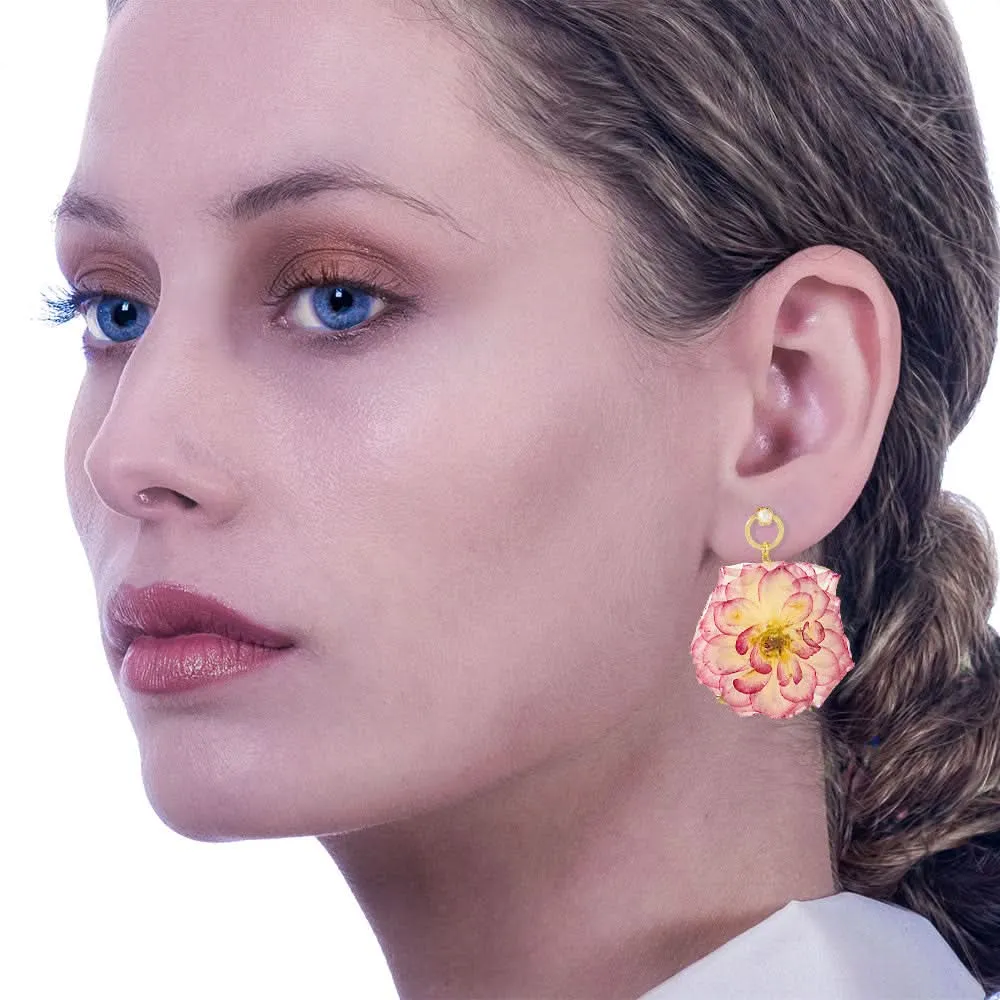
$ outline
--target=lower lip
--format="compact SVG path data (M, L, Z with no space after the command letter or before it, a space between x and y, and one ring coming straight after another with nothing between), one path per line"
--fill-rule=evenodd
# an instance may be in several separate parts
M127 649L121 667L121 678L130 689L145 693L169 693L189 690L247 673L275 662L292 647L270 648L213 634L194 633L161 638L144 635L136 637Z

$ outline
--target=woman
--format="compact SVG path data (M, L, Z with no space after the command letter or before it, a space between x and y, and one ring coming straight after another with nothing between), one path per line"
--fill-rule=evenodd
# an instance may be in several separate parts
M83 313L88 364L67 436L66 471L72 514L95 577L103 642L140 745L146 794L165 824L193 840L318 836L365 909L403 998L979 997L1000 985L1000 641L986 623L998 580L995 541L976 507L939 490L946 451L977 405L995 351L1000 271L997 217L965 63L945 7L929 0L880 5L857 0L297 0L132 0L112 7L76 172L58 213L57 253L72 293L52 306L55 320ZM795 648L726 625L724 567L774 562L827 568L823 621L801 618ZM756 657L742 689L705 647ZM806 662L823 645L827 674Z

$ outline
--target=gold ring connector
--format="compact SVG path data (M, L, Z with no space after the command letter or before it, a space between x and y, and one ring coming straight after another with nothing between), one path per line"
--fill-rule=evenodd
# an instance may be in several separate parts
M748 543L762 553L761 562L771 562L770 555L771 549L776 548L782 540L784 533L784 523L782 518L769 507L761 506L751 516L747 521L745 527L745 533ZM775 522L777 529L777 535L772 542L758 542L752 537L751 530L754 525L760 525L765 526Z

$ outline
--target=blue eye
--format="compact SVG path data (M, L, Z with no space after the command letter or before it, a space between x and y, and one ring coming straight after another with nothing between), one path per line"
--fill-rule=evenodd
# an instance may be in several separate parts
M307 294L296 293L290 297L292 301L288 313L288 322L304 329L329 329L343 331L368 319L374 304L384 297L369 292L358 286L342 283L337 285L304 286L300 291ZM319 327L312 319L313 315L319 319Z
M40 317L46 323L57 325L68 323L78 315L84 315L86 322L86 330L82 339L83 352L88 361L94 359L107 348L93 348L88 341L88 335L98 342L114 344L129 342L139 319L143 330L147 326L152 312L149 307L123 296L100 291L84 290L73 287L50 294L43 292L44 315ZM96 325L96 334L91 331Z
M80 310L84 315L89 332L97 340L105 339L114 343L126 342L140 335L149 324L152 313L148 306L123 297L107 294L109 295L92 295L82 301Z

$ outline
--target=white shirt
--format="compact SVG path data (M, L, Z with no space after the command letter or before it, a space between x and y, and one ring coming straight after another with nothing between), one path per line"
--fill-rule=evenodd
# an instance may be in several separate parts
M908 909L849 891L806 901L791 900L784 907L641 996L638 1000L984 1000L985 992L929 920Z

